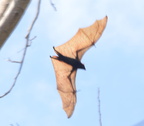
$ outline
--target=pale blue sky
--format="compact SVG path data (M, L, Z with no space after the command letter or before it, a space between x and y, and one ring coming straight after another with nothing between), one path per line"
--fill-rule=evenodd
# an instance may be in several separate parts
M7 126L18 123L21 126L88 126L99 126L97 94L97 88L100 87L101 91L101 109L103 126L132 126L144 119L144 72L144 10L144 0L68 0L70 1L63 0L53 0L57 9L56 13L50 5L49 0L42 0L40 16L30 37L37 36L32 45L28 51L22 72L14 88L10 94L4 98L0 100L0 126ZM63 111L60 97L56 89L56 83L54 70L49 56L55 54L52 47L60 45L69 40L77 31L81 27L86 27L92 24L97 19L101 19L107 15L108 17L108 21L107 26L102 36L96 45L96 47L92 47L84 56L82 60L86 67L86 71L82 70L78 70L76 80L77 90L81 90L77 94L77 104L73 116L68 120L64 111ZM15 60L20 58L21 53L16 53L23 48L25 41L24 36L26 35L28 27L33 19L35 12L37 0L33 0L29 6L24 16L19 24L0 52L0 94L2 94L9 88L18 69L18 64L13 64L6 61L7 57Z

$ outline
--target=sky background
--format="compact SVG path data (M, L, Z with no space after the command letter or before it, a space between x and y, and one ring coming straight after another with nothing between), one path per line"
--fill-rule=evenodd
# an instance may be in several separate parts
M144 120L144 45L144 0L66 0L52 0L58 11L54 11L48 0L42 0L40 16L39 17L32 32L31 37L37 36L28 50L22 71L14 88L10 94L0 100L0 126L8 126L11 124L16 125L17 122L20 126L89 126L99 126L99 122L97 92L98 86L100 89L101 109L103 126L142 126L137 124L143 120ZM78 69L76 80L77 92L77 102L74 113L69 120L62 108L61 100L56 88L56 83L54 70L49 55L55 55L52 47L60 45L66 42L74 35L75 35L78 29L89 26L96 20L101 19L107 15L108 17L108 22L104 33L96 44L96 47L92 47L89 51L86 52L82 59L82 63L85 63L86 71ZM18 25L3 47L0 51L0 93L1 95L8 90L11 85L20 65L11 63L6 61L9 57L13 60L19 60L22 54L22 50L25 44L25 36L30 25L35 15L37 4L37 0L33 0L30 4L26 12Z

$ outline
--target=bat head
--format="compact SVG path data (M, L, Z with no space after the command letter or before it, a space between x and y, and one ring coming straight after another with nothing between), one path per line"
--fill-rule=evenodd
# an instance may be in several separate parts
M81 63L79 67L81 69L87 70L86 69L85 67L84 64Z

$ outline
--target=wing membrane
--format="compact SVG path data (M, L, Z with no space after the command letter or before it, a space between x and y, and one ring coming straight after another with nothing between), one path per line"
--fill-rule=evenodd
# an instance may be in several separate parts
M98 20L94 22L91 26L84 28L79 29L77 33L69 41L62 45L55 47L56 50L61 54L68 57L80 60L86 51L93 45L94 45L101 36L106 26L107 21L107 17L106 17L101 20ZM74 110L76 102L76 87L75 82L76 74L76 70L73 70L73 67L61 61L52 58L52 62L54 67L56 78L57 84L57 88L62 100L63 104L63 108L67 114L67 115L69 118L72 114Z
M57 47L56 46L56 50L63 54L63 55L73 58L79 57L78 58L80 61L83 55L91 46L95 44L102 34L105 28L107 21L107 17L103 18L102 20L98 20L94 22L94 24L88 27L79 29L75 36L70 39L69 41L64 44Z
M57 84L57 88L62 100L63 106L63 108L67 114L67 115L69 118L72 114L75 107L76 101L76 88L75 83L76 71L73 71L71 74L72 68L72 66L65 63L52 58L52 62L54 67L56 78Z

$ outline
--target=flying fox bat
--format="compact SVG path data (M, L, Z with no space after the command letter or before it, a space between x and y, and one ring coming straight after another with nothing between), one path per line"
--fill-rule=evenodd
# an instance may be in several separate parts
M107 16L102 19L103 20L98 20L94 22L91 26L84 28L79 29L75 36L74 36L67 42L59 46L55 47L53 47L54 50L58 56L50 56L54 67L56 77L57 85L57 89L61 97L63 105L63 109L64 109L69 119L73 113L76 103L76 87L75 83L76 73L78 68L83 69L85 70L85 66L80 61L83 55L90 47L94 45L101 36L106 26L107 22Z

